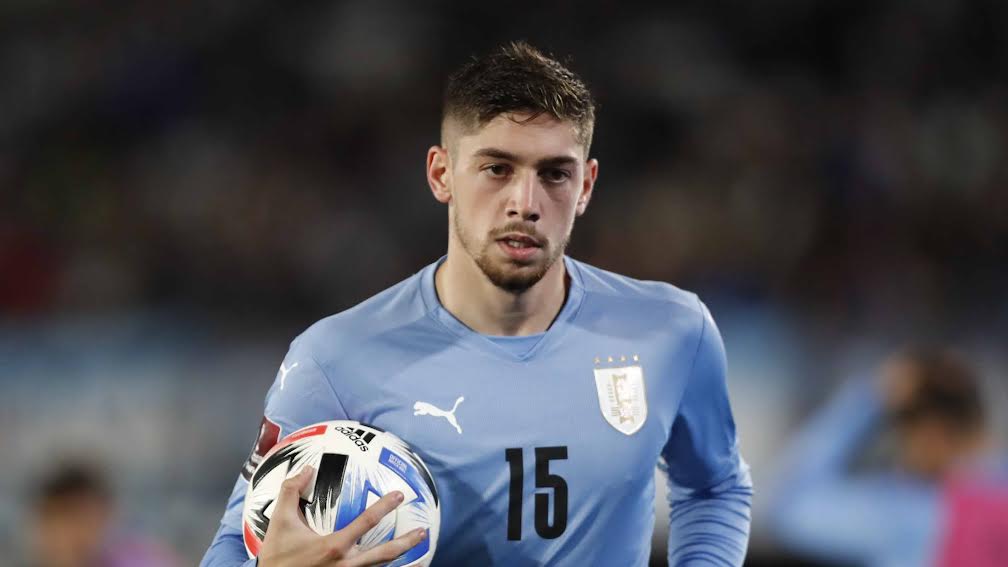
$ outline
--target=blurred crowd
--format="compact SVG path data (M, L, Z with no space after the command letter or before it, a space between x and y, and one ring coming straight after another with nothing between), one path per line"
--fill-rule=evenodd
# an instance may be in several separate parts
M262 2L217 5L147 2L101 11L83 6L13 2L2 7L0 158L0 267L17 278L4 278L0 301L3 310L35 315L176 303L229 315L238 306L281 313L343 307L408 274L443 249L444 211L428 197L421 170L425 148L437 140L440 89L446 72L469 55L510 37L527 37L560 54L568 54L596 92L601 106L594 153L603 163L597 201L574 238L574 254L616 270L762 300L847 324L942 328L1008 314L1000 301L1008 267L1005 70L1008 51L1001 32L1008 10L1001 2L777 2L745 7L693 2L628 11L621 3L595 2L536 7L535 18L501 18L492 8L439 3L440 11L403 2L284 6Z
M191 411L190 435L204 425L222 428L196 449L178 447L192 438L151 431L145 439L203 461L210 478L189 472L168 476L199 495L200 529L212 526L258 420L257 406L290 338L317 318L348 307L412 273L445 251L445 210L429 196L422 172L426 148L437 142L441 91L445 75L469 55L519 37L569 60L592 88L600 104L593 153L602 163L594 202L575 230L570 253L581 260L637 277L669 281L702 294L725 330L742 441L757 474L812 405L849 372L871 366L894 345L921 339L962 347L993 382L1003 378L1008 276L1008 39L1008 4L996 0L687 2L638 5L608 1L494 4L450 2L119 2L104 6L15 0L0 4L0 384L7 391L0 440L10 443L61 404L26 387L51 378L68 401L96 382L136 395L93 403L135 417L137 400L170 400L172 411ZM226 393L244 387L230 424L199 392ZM196 530L176 538L188 554L201 551ZM100 361L83 372L72 358L83 351ZM145 473L170 463L150 449ZM126 480L138 494L151 483ZM53 344L68 358L57 364Z

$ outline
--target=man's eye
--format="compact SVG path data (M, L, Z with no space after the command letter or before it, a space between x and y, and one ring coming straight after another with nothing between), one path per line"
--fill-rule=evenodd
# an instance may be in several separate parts
M487 167L486 170L490 172L492 176L497 177L501 177L506 176L509 172L509 167L504 164L494 164Z
M568 171L561 169L549 169L544 171L540 174L545 180L551 183L561 183L572 177Z

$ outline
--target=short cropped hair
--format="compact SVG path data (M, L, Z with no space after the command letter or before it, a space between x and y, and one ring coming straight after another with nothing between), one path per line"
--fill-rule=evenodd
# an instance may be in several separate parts
M595 101L582 79L565 66L524 41L513 41L481 57L474 57L449 77L443 100L442 141L445 137L445 125L454 120L468 132L483 126L501 114L517 112L531 113L532 118L546 113L559 120L572 122L576 129L578 142L582 144L586 156L591 143L595 118Z
M44 473L34 486L31 495L35 507L42 509L50 504L67 498L90 497L103 501L111 501L112 495L108 482L97 466L83 461L79 462L65 462Z

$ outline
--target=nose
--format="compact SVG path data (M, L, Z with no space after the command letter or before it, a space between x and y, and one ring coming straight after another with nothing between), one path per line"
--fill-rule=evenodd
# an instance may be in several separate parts
M536 222L541 217L539 186L537 177L534 173L530 175L515 176L508 196L507 215L511 220L516 220Z

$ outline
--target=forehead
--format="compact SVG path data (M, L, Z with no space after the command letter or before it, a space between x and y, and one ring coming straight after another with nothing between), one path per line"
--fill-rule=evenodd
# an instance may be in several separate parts
M462 134L458 140L459 153L465 160L481 149L492 148L509 152L531 161L544 157L568 156L584 160L584 148L578 141L576 126L572 122L559 120L551 115L543 113L530 120L531 115L522 113L500 114L474 131Z

